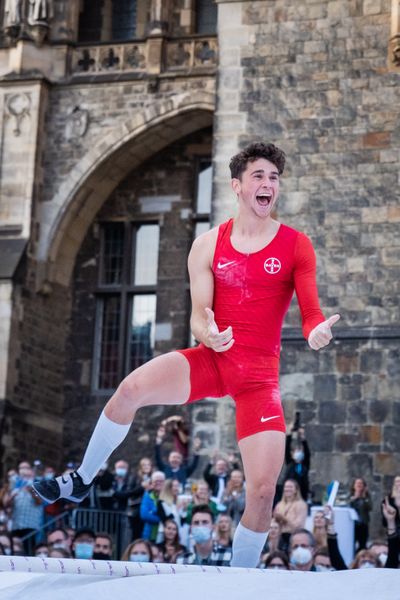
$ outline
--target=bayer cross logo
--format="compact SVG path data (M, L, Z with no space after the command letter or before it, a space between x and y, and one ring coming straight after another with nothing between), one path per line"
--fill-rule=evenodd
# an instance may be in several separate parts
M267 273L271 274L275 274L279 272L281 268L281 263L279 259L272 257L266 260L264 264L264 268Z

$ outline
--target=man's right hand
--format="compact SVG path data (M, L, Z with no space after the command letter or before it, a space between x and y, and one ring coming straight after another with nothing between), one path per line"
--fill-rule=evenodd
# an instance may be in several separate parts
M214 312L209 308L205 308L207 316L207 324L204 344L216 352L224 352L230 349L234 343L232 328L230 325L224 332L219 332L214 316Z

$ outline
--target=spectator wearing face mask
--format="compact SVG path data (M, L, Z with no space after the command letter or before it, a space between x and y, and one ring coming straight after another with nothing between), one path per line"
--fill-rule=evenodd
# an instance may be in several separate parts
M305 430L300 426L297 430L293 424L291 432L286 438L285 457L286 469L284 477L284 481L289 480L293 480L297 482L299 486L302 498L306 501L308 500L309 488L310 451L305 435Z
M88 528L83 528L76 531L72 544L72 549L74 558L81 559L92 559L93 557L96 535L92 529Z
M49 549L49 558L56 558L63 559L72 558L71 553L67 550L63 548L52 548L54 549Z
M290 570L290 566L288 557L286 553L282 551L276 550L268 554L268 555L261 565L261 568L272 570Z
M140 562L153 562L151 544L148 540L139 538L128 545L121 557L121 561Z
M48 532L47 537L47 544L50 550L57 549L63 549L70 553L71 551L71 543L72 541L69 536L67 531L62 528L57 528L52 531Z
M129 469L129 463L124 460L119 460L115 462L112 485L113 494L112 497L111 509L117 511L125 512L127 508L129 498L135 494L135 489L136 487L134 479L130 474Z
M93 559L102 560L111 560L113 551L113 538L107 533L103 532L101 533L97 533L94 546Z
M217 542L213 540L214 524L214 515L207 504L194 507L191 520L191 535L193 542L193 551L182 554L177 556L177 564L193 564L215 566L230 566L232 555L231 549L224 546L219 546Z
M314 564L314 555L316 546L314 537L311 532L302 528L300 528L293 531L290 537L289 544L289 558L292 569L300 571L316 571Z
M330 558L328 548L326 547L319 547L314 554L314 567L317 572L321 572L334 571Z
M368 549L378 558L381 566L385 567L387 561L388 555L388 544L382 540L373 540L370 545Z
M398 568L399 560L398 561L399 551L399 539L396 532L395 525L396 510L389 504L387 497L382 506L382 510L387 523L388 556L384 568ZM334 520L334 512L330 506L325 506L324 509L327 516L328 523L327 527L328 535L328 549L332 564L335 570L347 570L347 566L342 557L338 546ZM370 550L361 550L356 555L354 560L350 566L350 569L361 568L376 568L382 566L381 562L374 552Z

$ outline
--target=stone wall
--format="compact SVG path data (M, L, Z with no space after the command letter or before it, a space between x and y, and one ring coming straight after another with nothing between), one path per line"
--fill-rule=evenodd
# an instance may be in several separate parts
M398 75L389 69L387 60L391 21L391 3L387 1L267 1L219 3L219 42L221 55L218 95L220 101L215 130L215 164L221 180L215 206L216 219L221 220L232 212L232 197L223 180L227 141L231 133L241 146L258 139L273 141L284 149L288 158L278 209L278 219L309 234L317 250L319 287L323 309L327 316L339 311L342 319L336 328L337 338L333 346L316 354L309 350L300 336L298 310L295 302L286 320L282 358L282 391L288 422L300 409L312 450L311 480L319 497L327 482L336 477L347 487L353 476L364 476L370 485L377 511L381 495L387 491L392 476L400 470L400 448L396 431L400 423L399 310L400 252L398 233L400 217L399 193L400 133L398 114L400 91ZM234 52L223 51L234 45L239 30L239 42ZM236 115L233 121L228 118L226 111ZM237 92L230 94L233 80Z

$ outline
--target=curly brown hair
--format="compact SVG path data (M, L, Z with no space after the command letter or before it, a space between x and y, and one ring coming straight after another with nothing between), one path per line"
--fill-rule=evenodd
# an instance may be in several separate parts
M280 175L283 173L284 169L286 156L283 150L271 143L266 144L261 142L256 142L247 146L240 152L231 158L229 165L232 179L240 179L249 162L253 162L260 158L264 158L274 164L277 168Z

